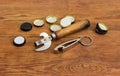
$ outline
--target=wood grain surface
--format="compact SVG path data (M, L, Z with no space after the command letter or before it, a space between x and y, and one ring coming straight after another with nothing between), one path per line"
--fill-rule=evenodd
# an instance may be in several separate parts
M0 76L120 76L120 22L120 0L0 0ZM40 18L44 18L48 15L55 15L60 19L66 15L72 15L76 17L76 22L81 20L84 19L89 19L91 22L91 27L86 30L79 32L76 33L52 42L52 46L47 50L43 52L35 52L34 50L35 48L33 43L40 38L39 35L42 32L46 32L50 34L49 28L49 24L46 23L43 27L39 28L33 26L32 30L29 32L25 32L21 31L19 27L20 27L21 23L26 22L30 22L32 23L34 19L40 17ZM88 35L92 37L94 41L93 45L88 47L85 47L81 45L77 44L74 46L66 50L66 52L59 54L55 54L53 53L53 49L59 44L68 40L76 38L81 36L83 35ZM108 33L104 35L100 35L96 33L95 33L94 29L97 22L103 22L107 25L109 29ZM14 46L12 42L14 37L20 35L24 36L27 40L25 46L19 47ZM56 23L59 23L59 19L58 22Z

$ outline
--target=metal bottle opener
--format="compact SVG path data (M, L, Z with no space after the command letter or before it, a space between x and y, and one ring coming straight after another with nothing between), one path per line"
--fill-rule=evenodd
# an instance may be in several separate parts
M87 28L90 26L90 22L87 20L83 20L77 23L73 24L72 25L57 32L53 33L50 35L48 35L48 34L44 32L39 35L44 37L43 38L43 39L36 41L35 44L37 47L41 45L44 45L41 47L34 50L37 51L42 51L46 50L51 46L52 40L61 38L73 33L74 33Z
M92 45L93 41L93 39L91 37L87 36L83 36L79 37L79 38L68 41L57 46L54 50L56 53L63 52L63 50L79 42L80 44L84 46L88 46ZM83 39L86 38L90 41L88 43L84 43Z

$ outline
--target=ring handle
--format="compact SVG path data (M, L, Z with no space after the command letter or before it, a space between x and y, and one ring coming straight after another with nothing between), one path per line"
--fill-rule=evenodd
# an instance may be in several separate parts
M81 45L85 46L89 46L92 45L93 41L93 39L89 36L84 36L80 37L80 40L78 41ZM86 38L89 40L89 43L84 43L82 39L83 39Z

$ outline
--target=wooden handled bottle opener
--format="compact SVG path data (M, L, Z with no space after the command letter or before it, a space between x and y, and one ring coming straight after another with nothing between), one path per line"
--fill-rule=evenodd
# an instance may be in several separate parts
M37 51L42 51L46 50L51 46L52 40L58 39L66 36L74 33L85 29L89 27L90 25L90 24L89 20L83 20L74 24L72 24L72 25L57 32L53 33L50 35L49 35L45 32L43 32L39 35L44 37L43 38L43 39L36 41L35 44L37 47L40 46L42 46L34 50Z

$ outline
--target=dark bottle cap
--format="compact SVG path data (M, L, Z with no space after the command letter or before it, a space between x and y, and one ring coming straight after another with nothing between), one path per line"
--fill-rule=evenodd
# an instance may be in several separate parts
M22 24L20 28L21 30L26 31L30 31L32 28L32 24L27 22L26 22Z
M96 28L96 30L95 31L99 34L106 34L108 31L108 29L106 25L102 23L97 23Z

